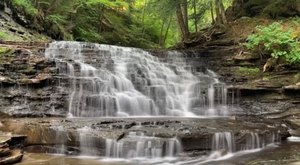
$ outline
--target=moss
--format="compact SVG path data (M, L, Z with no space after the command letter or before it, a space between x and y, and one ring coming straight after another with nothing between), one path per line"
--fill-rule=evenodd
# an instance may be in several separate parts
M262 76L262 81L270 81L271 78L268 76L264 76L263 78Z
M260 73L261 73L260 69L255 67L251 68L247 67L238 67L236 71L237 74L239 75L252 76L256 76Z
M10 48L4 47L0 47L0 56L2 56L8 54L12 51Z
M293 81L294 79L295 84L296 83L300 82L300 73L299 73L295 75Z
M9 38L9 36L6 32L2 31L0 31L0 40L7 40L5 39Z
M5 53L10 50L9 48L5 47L0 47L0 54Z

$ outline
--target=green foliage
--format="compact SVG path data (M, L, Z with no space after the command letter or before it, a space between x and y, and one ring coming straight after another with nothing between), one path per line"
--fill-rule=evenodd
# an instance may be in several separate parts
M241 67L238 67L236 71L237 74L242 75L255 76L259 74L260 73L260 69L258 68Z
M248 49L255 51L260 51L260 53L270 55L276 59L281 57L285 58L288 62L293 63L300 62L300 44L293 36L293 32L290 30L287 31L283 30L282 26L280 23L276 22L268 26L258 26L257 29L257 33L253 34L248 37L248 42L245 44Z
M8 52L9 50L10 52L10 49L6 47L0 47L0 54L3 54Z
M6 57L13 56L14 52L14 49L13 49L6 47L1 47L0 45L0 57Z
M0 31L0 39L5 40L9 37L8 34L2 31Z
M98 5L100 4L105 6L109 8L128 8L129 6L128 2L127 4L126 1L114 0L115 1L107 0L87 0L86 3L88 5Z
M36 16L38 12L39 11L35 8L30 0L12 0L12 4L16 7L23 11L31 16Z
M171 47L181 40L176 15L176 7L183 1L176 0L11 0L12 4L21 12L25 15L29 17L30 27L36 29L40 32L45 33L55 39L64 40L75 40L129 46L148 48L157 47ZM188 0L188 18L189 29L192 33L199 29L210 25L211 21L210 10L210 2L215 0ZM222 0L227 8L231 4L232 0ZM196 5L196 12L194 9Z

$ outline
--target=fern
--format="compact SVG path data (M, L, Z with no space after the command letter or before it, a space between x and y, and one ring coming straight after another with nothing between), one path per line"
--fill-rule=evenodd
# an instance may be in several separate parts
M300 52L299 47L300 49L299 42L293 36L293 31L289 30L288 31L284 31L280 23L276 22L266 27L262 26L259 26L255 29L257 29L257 33L250 35L247 40L248 42L244 45L249 49L254 51L257 50L261 50L261 53L268 54L277 59L278 58L282 57L286 59L287 61L291 63L295 63L300 62Z

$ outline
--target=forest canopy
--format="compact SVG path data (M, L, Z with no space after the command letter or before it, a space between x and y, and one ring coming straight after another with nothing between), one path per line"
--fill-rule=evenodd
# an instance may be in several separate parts
M99 43L138 47L145 48L165 48L173 46L179 43L188 43L194 40L204 31L212 27L222 27L228 23L242 17L266 16L272 19L275 18L295 16L300 16L300 0L196 0L4 0L13 8L18 19L24 26L45 34L56 40L68 40L85 41Z
M179 42L188 38L191 33L196 33L201 29L209 26L215 21L222 23L226 23L225 17L225 10L232 2L232 0L12 0L11 4L19 13L23 13L31 22L26 25L29 27L45 33L55 39L62 40L69 40L86 41L100 43L114 44L147 48L160 47L169 47Z

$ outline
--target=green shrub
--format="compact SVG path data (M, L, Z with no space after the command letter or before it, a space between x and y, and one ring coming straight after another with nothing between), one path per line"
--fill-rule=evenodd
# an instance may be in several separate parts
M259 26L257 27L257 31L256 33L249 36L247 40L248 42L245 44L247 48L253 51L257 51L261 54L265 54L272 57L277 59L278 58L282 57L286 59L287 61L291 63L295 63L300 62L300 43L293 37L293 33L292 30L284 31L280 23L276 22L268 26Z
M30 15L31 16L36 16L38 14L38 10L35 8L30 0L12 0L12 4L16 7L24 11L25 13Z

